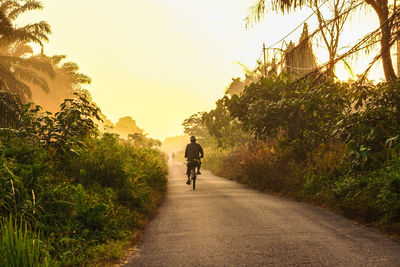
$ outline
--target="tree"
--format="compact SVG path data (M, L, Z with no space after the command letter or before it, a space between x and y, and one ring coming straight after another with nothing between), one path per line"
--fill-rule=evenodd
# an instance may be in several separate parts
M387 0L366 0L364 2L372 7L378 16L380 23L380 30L381 36L380 40L381 46L381 51L380 55L382 59L384 75L387 81L391 81L397 78L396 77L392 62L390 49L392 44L391 37L393 26L389 17L389 5ZM271 2L273 10L282 12L283 13L293 11L306 5L314 4L316 0L272 0ZM266 10L266 0L259 0L253 7L250 14L246 19L246 25L251 25L252 23L260 21L264 17ZM339 15L334 18L337 19Z
M340 34L343 32L344 25L350 13L351 12L344 12L347 6L350 10L354 3L351 1L333 0L324 2L326 5L330 13L333 17L330 24L325 18L321 10L320 4L318 0L314 0L314 2L310 6L311 8L317 16L319 24L320 29L320 33L329 53L329 61L327 69L328 76L334 76L334 71L336 63L335 58L337 54ZM345 62L344 62L347 67L349 65ZM338 15L343 14L343 17Z
M161 147L161 141L157 139L147 137L147 135L142 132L135 132L137 133L128 134L127 141L127 142L136 147L147 148Z
M379 19L381 32L381 41L380 39L381 47L381 54L384 74L387 81L391 81L396 79L396 75L394 70L392 61L390 48L392 47L390 43L392 30L392 24L389 20L389 6L387 0L364 0L367 4L371 5L377 14Z
M208 136L207 129L203 122L202 117L204 113L205 112L200 112L190 116L189 118L185 119L182 125L184 128L184 133L191 136L193 135L199 137L204 137Z
M136 122L133 118L129 116L125 116L125 117L120 118L118 122L115 125L115 131L119 134L124 138L127 138L129 134L140 133L138 134L143 134L143 130L139 128L136 124Z
M49 92L43 91L40 87L33 85L30 87L32 92L32 100L43 107L47 111L55 112L59 111L59 105L67 98L74 98L74 92L84 92L90 99L90 93L86 91L83 87L86 84L90 84L92 80L88 76L79 72L79 66L73 62L64 62L66 55L57 55L49 57L42 55L43 60L48 62L52 67L54 71L54 78L44 77L44 78L47 83L49 88Z
M242 124L244 129L255 136L258 140L267 141L273 139L277 140L284 147L293 152L296 159L301 160L306 159L306 153L316 148L321 144L333 138L333 130L346 107L350 106L345 95L348 90L346 83L335 83L329 80L321 83L316 83L311 80L302 80L295 84L283 73L274 77L268 77L250 85L245 90L240 96L236 95L226 101L226 105L231 116L238 119ZM313 86L309 86L312 82Z
M224 97L216 102L216 108L208 112L205 112L202 116L202 120L204 124L207 128L209 135L215 138L219 147L234 146L238 140L244 137L244 132L242 131L242 127L239 121L231 116L228 109L227 104L230 101L228 96L224 96Z
M24 1L2 0L0 3L0 78L3 82L3 86L0 90L12 92L17 94L25 101L31 97L30 85L36 85L45 91L49 90L48 84L41 75L44 74L54 78L54 72L50 63L44 59L41 55L37 56L33 56L33 51L29 43L34 43L38 44L43 48L43 41L48 41L48 36L51 32L50 25L46 22L42 21L38 23L29 24L21 27L16 26L15 22L20 15L27 11L41 9L43 7L41 2L34 0Z
M247 86L254 82L256 82L262 76L261 72L262 73L264 69L264 65L260 62L262 61L257 61L258 67L252 70L247 67L243 64L242 63L238 63L243 69L245 77L244 81L243 79L242 81L240 77L236 78L232 78L232 81L226 90L226 94L232 95L234 94L239 95L245 88ZM272 72L274 68L271 66Z

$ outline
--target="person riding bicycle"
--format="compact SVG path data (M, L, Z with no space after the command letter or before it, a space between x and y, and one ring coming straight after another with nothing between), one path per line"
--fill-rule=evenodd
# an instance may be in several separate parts
M191 135L190 140L191 144L190 142L186 147L185 152L185 158L187 158L187 172L186 172L188 179L186 183L186 184L190 185L191 181L190 180L190 172L192 168L198 168L198 172L199 172L200 164L200 158L204 158L203 148L197 143L196 142L196 137Z

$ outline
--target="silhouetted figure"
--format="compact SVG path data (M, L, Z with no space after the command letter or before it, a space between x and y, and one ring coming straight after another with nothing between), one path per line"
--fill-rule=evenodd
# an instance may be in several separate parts
M190 172L192 168L196 168L198 169L197 174L200 174L200 171L199 171L201 163L200 158L203 158L204 156L203 148L197 142L196 144L196 140L195 136L191 136L190 139L191 144L190 142L186 147L185 152L185 157L187 160L187 172L186 172L188 179L186 183L190 186L191 181L190 180Z
M172 160L173 164L175 159L175 154L173 151L171 155Z

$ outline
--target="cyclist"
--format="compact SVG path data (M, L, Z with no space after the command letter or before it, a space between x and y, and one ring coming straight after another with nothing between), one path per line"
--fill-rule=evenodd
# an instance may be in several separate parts
M196 142L196 137L191 135L190 140L191 144L190 142L186 147L185 152L185 158L187 158L187 172L186 172L188 179L186 183L186 184L190 185L191 184L190 177L190 172L192 168L196 168L197 167L199 171L200 159L204 157L203 148L197 143Z

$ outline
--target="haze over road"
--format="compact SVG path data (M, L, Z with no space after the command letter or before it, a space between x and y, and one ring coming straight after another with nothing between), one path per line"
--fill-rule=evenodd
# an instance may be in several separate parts
M157 215L145 231L142 243L139 246L139 251L127 266L326 266L400 266L400 243L325 210L252 190L243 185L216 176L206 171L200 176L194 192L185 182L185 165L170 166L168 193L165 203L161 206Z

